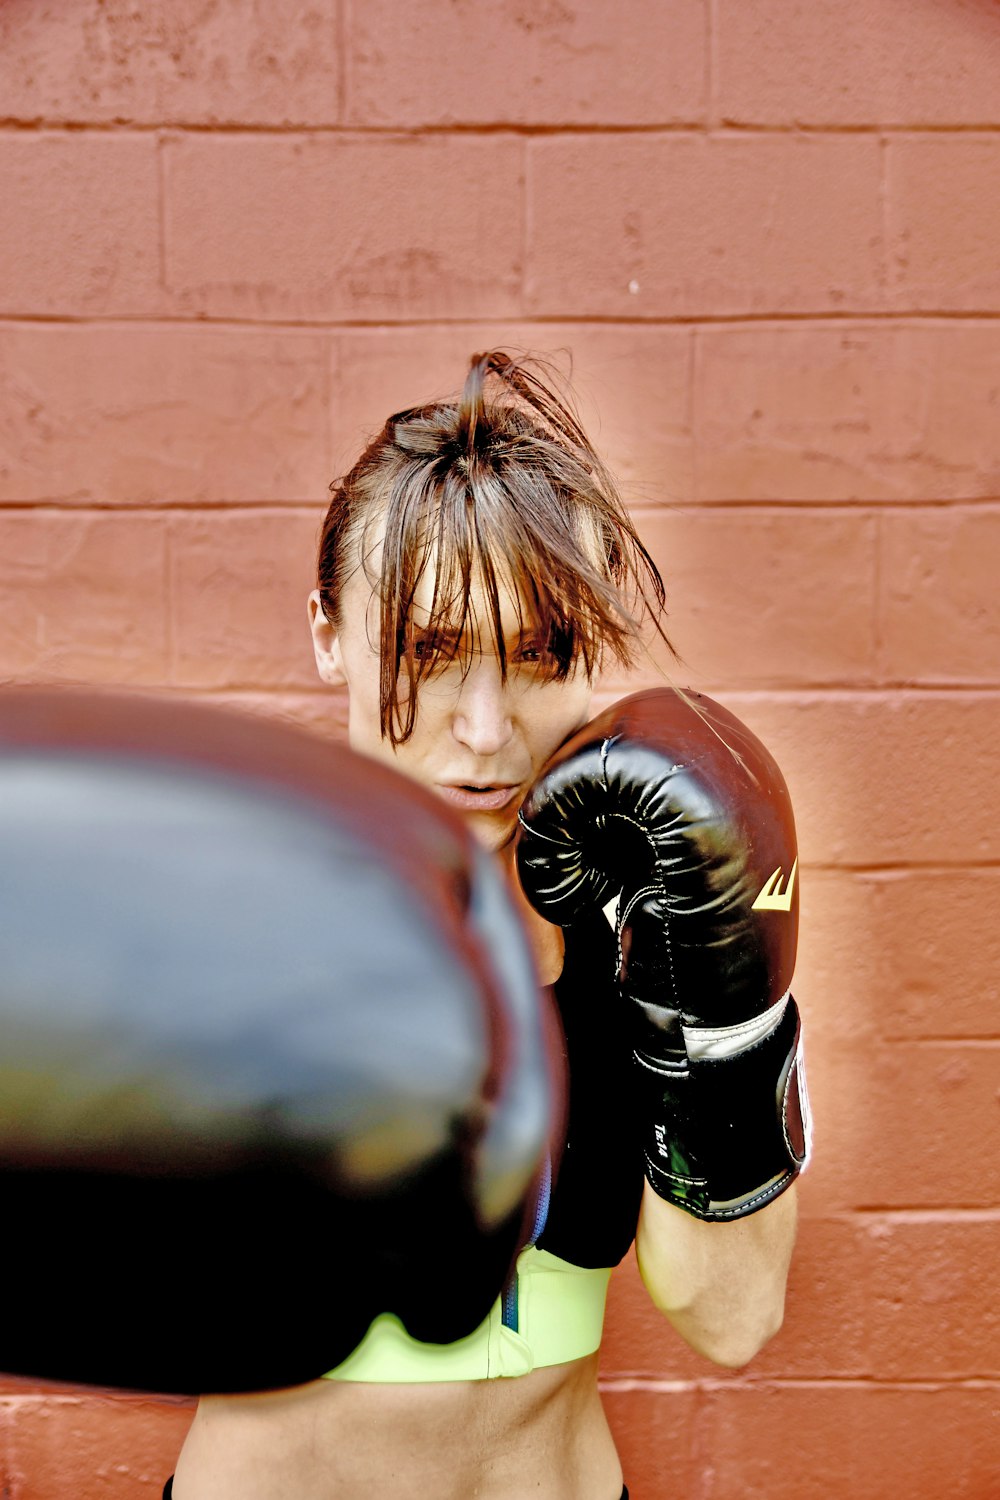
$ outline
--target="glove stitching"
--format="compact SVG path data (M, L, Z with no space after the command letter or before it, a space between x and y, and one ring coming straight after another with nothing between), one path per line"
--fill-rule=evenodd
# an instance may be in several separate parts
M781 1117L783 1134L789 1157L801 1171L809 1159L809 1143L805 1120L803 1119L804 1154L800 1159L790 1140L787 1125L787 1110L793 1073L795 1077L796 1086L801 1096L803 1080L800 1076L800 1062L804 1061L802 1056L801 1041L796 1047L783 1092ZM800 1114L803 1109L800 1101Z
M787 1108L792 1076L795 1069L795 1061L793 1060L786 1079L782 1097L781 1122L784 1141L789 1155L794 1159L795 1154L792 1149L787 1126Z
M715 1210L715 1217L738 1217L743 1216L756 1204L766 1202L773 1198L794 1175L791 1171L786 1171L776 1182L761 1190L736 1208Z
M622 969L623 957L621 937L622 931L636 905L648 896L656 896L661 894L659 886L647 886L635 892L628 902L624 911L620 912L616 931L617 963L619 975ZM677 990L669 928L667 924L665 931L667 954L670 972L670 986L676 1003ZM641 827L630 819L623 819L637 827Z
M736 1218L746 1216L757 1205L765 1203L778 1194L796 1174L789 1169L777 1180L734 1207L714 1209L708 1214L695 1214L696 1217L711 1220L726 1218ZM665 1177L674 1176L653 1162L647 1153L644 1153L647 1164L654 1172ZM674 1178L681 1183L699 1183L707 1185L708 1178Z
M564 840L552 836L542 832L525 821L523 810L518 810L518 821L523 831L533 839L539 840L559 845L563 844Z
M673 1079L688 1078L690 1070L688 1066L682 1067L676 1067L666 1063L660 1063L641 1055L633 1048L633 1055L637 1063L648 1071L652 1072L659 1076Z
M690 1175L684 1176L670 1172L652 1160L648 1153L644 1153L646 1161L650 1169L658 1175L668 1178L680 1184L695 1184L707 1186L708 1178Z
M624 911L620 917L619 926L623 926L627 920L635 906L638 902L648 896L659 894L658 886L648 886L635 892L628 902Z
M759 1015L734 1024L728 1027L711 1028L707 1027L691 1027L683 1028L686 1038L689 1034L692 1040L712 1042L723 1041L730 1037L738 1037L748 1032L754 1032L769 1012L765 1012ZM786 992L782 999L769 1009L777 1016L770 1028L760 1036L760 1042L766 1041L780 1025L790 992Z
M633 895L622 911L620 906L616 928L617 970L620 975L623 962L623 954L621 938L623 928L635 905L644 895L649 894L649 890L641 890Z
M647 897L660 897L663 893L659 885L649 885L635 892L627 904L624 911L620 913L616 934L617 944L618 970L621 971L623 958L621 939L621 932L637 903ZM674 961L669 920L669 915L664 924L664 933L669 971L669 983L675 1007L681 1014ZM630 819L624 819L637 827L642 827Z
M722 1040L731 1036L739 1036L754 1029L760 1017L746 1021L735 1023L730 1027L714 1028L687 1028L700 1038L711 1040Z

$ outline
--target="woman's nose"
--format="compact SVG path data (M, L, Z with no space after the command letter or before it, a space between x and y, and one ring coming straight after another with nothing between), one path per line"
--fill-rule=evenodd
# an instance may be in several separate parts
M513 734L509 703L509 689L502 679L498 660L474 661L462 684L453 716L453 730L457 739L479 756L495 755L507 745Z

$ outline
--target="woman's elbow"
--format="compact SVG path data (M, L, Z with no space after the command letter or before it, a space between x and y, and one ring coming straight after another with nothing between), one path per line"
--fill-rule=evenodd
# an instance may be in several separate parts
M720 1367L736 1370L747 1366L780 1330L784 1319L784 1298L777 1303L763 1308L759 1306L747 1309L739 1315L721 1320L695 1319L664 1309L674 1328L695 1352Z
M779 1331L783 1322L783 1308L779 1308L772 1316L765 1320L760 1320L752 1327L725 1330L703 1353L714 1363L726 1368L741 1369L750 1363Z

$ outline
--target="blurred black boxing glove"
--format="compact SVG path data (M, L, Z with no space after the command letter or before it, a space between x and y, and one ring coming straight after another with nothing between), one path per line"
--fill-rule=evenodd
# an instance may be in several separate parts
M526 894L543 916L562 926L618 897L619 987L632 1008L646 1174L657 1194L702 1219L722 1221L750 1214L792 1183L807 1160L810 1132L797 1007L788 992L794 966L798 917L797 860L791 803L781 773L766 749L738 719L708 697L656 690L628 697L584 728L559 751L522 807L517 863Z
M189 706L56 691L7 690L0 706L0 1192L9 1295L0 1326L0 1370L26 1375L174 1392L244 1391L292 1385L317 1377L349 1355L379 1312L395 1312L418 1339L450 1343L484 1320L528 1234L556 1103L555 1066L545 1049L538 986L521 928L490 860L436 798L376 764L288 729Z

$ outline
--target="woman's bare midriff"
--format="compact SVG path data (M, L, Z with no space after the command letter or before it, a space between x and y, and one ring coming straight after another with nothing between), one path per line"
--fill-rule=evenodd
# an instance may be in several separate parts
M176 1500L432 1500L619 1500L622 1472L598 1394L596 1356L544 1369L516 1378L433 1384L367 1384L320 1380L289 1391L241 1396L202 1398L178 1463L173 1486Z

